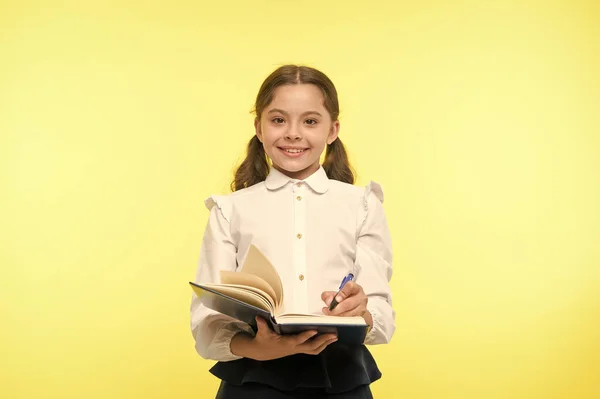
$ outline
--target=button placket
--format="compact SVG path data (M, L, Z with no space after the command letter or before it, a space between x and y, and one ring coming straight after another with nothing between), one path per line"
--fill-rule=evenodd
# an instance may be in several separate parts
M296 312L307 312L307 294L306 273L306 242L305 229L306 207L306 200L303 191L304 186L302 182L298 182L292 186L294 217L294 229L296 236L293 241L293 264L295 279L294 290L294 307Z

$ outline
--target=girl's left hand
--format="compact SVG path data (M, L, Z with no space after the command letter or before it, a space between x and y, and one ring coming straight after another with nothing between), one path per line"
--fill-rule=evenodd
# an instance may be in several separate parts
M326 291L322 293L322 300L328 305L322 309L325 315L344 316L363 316L368 321L366 316L367 310L368 297L364 292L362 287L358 284L351 281L344 286L338 295L337 299L338 305L331 311L329 310L329 306L337 292L335 291Z

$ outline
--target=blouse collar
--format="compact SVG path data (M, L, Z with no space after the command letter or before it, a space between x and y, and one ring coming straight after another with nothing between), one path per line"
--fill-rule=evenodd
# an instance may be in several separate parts
M328 190L329 184L329 179L323 167L320 165L319 169L307 178L303 180L295 179L289 177L273 167L271 167L269 174L266 179L265 182L266 187L270 190L276 190L284 186L290 182L294 184L303 182L310 186L312 190L320 194L324 193Z

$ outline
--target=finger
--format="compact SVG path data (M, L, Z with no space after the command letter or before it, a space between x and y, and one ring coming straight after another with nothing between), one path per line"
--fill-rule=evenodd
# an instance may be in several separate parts
M333 343L337 341L337 337L328 340L324 342L311 351L310 350L310 354L314 354L315 355L320 353L328 346Z
M321 308L324 315L328 315L337 316L345 315L349 312L358 307L360 303L358 298L353 296L346 299L341 303L339 303L335 306L333 310L330 310L329 306Z
M260 316L256 316L255 319L257 323L257 325L259 329L263 329L266 327L267 327L266 321L261 317Z
M328 315L339 316L345 314L359 307L361 303L361 299L355 296L346 299L342 302L337 305L333 310L329 311Z
M342 309L340 310L341 312L338 314L333 315L333 316L346 317L361 316L365 313L366 309L366 306L363 306L359 304L359 306L353 308L345 311L341 311Z
M358 304L357 298L353 297L349 297L340 303L328 313L334 316L338 316L351 310L357 307L358 307L359 302Z
M344 286L337 295L335 300L339 303L346 299L347 298L352 296L355 295L360 292L361 288L359 285L353 282L348 282L348 283L344 285Z
M335 291L324 291L321 296L321 298L325 303L328 307L333 299L337 292Z
M304 344L318 333L316 330L308 330L310 331L305 331L289 338L293 339L295 345L298 346Z
M256 316L256 320L258 329L257 334L265 335L269 335L273 333L270 328L266 321L261 317L260 316Z
M335 339L338 337L334 334L324 334L316 337L309 341L304 343L305 344L300 345L298 349L302 352L305 353L313 351L324 343L333 339Z

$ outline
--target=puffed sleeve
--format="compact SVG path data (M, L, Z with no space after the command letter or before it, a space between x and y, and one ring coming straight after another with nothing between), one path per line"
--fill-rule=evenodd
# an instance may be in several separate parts
M356 282L361 285L368 297L368 303L367 308L373 317L373 327L369 332L365 340L365 344L380 344L389 343L395 330L395 312L392 306L391 290L389 285L392 275L392 246L391 237L383 206L383 192L381 186L372 181L365 189L359 222L361 221L357 234L356 267L358 271Z
M205 283L220 282L220 270L236 271L236 246L231 237L230 225L231 205L227 197L213 196L204 201L210 212L201 247L199 262L196 274L195 281ZM218 361L229 361L241 358L231 353L230 342L234 335L242 331L253 334L251 326L205 307L197 296L193 294L190 307L191 319L191 329L195 342L195 349L201 357Z

